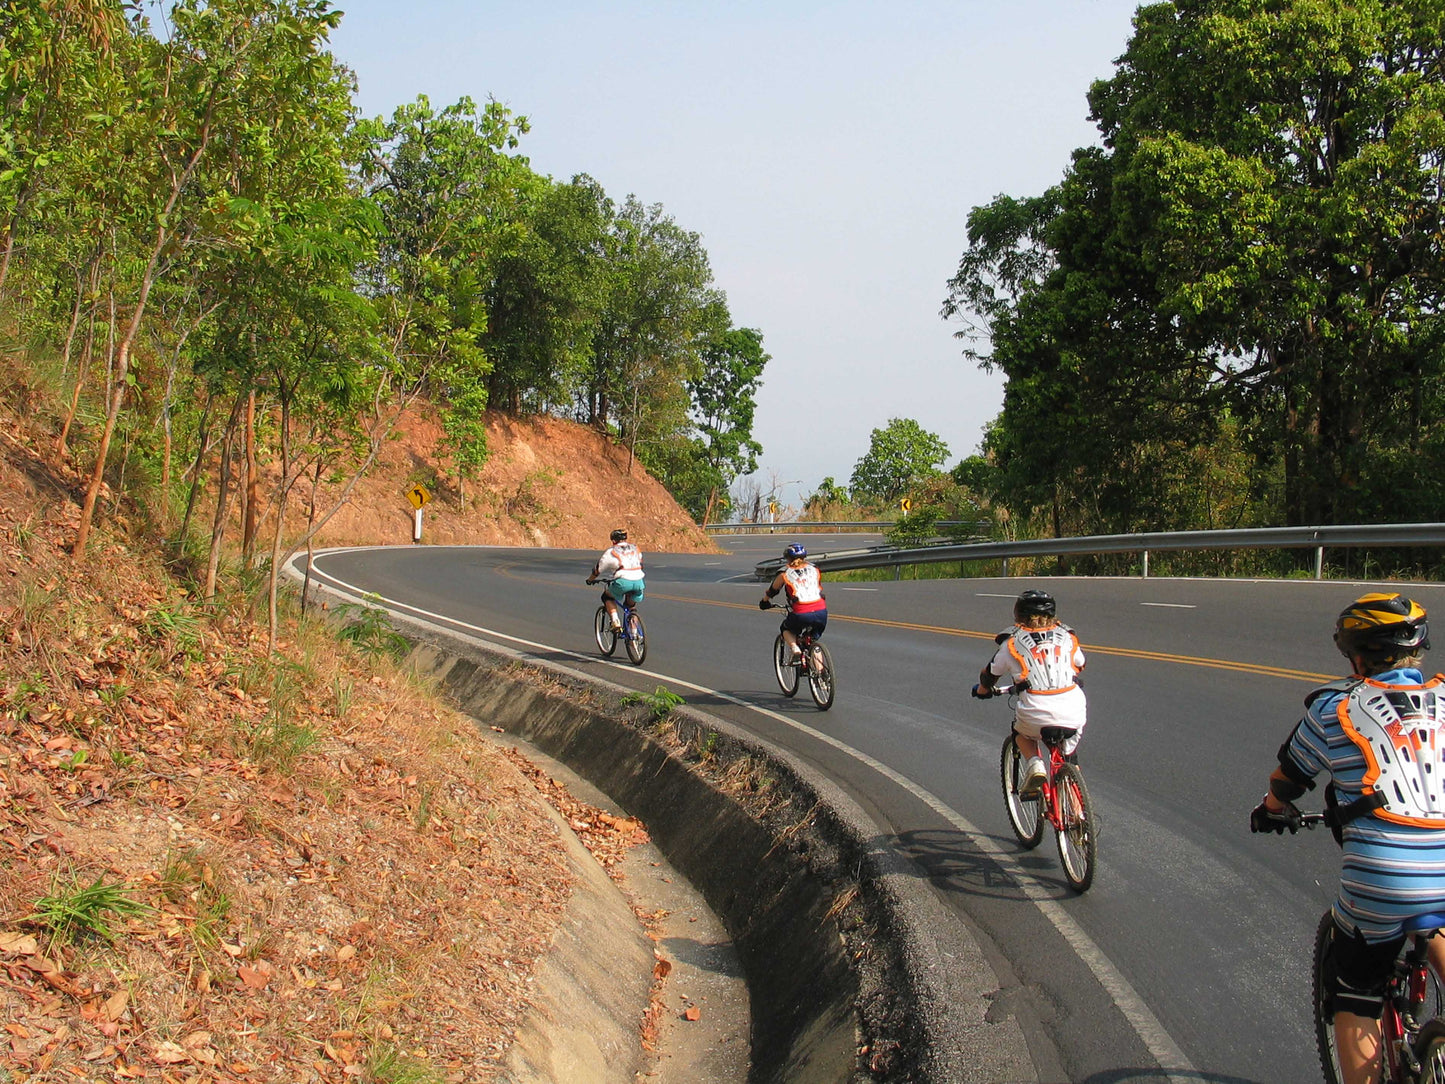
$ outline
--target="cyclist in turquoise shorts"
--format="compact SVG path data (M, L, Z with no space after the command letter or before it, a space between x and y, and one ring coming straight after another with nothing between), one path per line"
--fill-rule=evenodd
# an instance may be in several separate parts
M611 545L599 558L586 582L592 585L599 580L607 581L601 597L614 630L621 630L621 617L617 603L626 603L635 606L645 595L642 551L637 546L627 541L627 530L615 529L610 534Z
M1332 785L1343 863L1339 893L1333 905L1334 929L1324 968L1326 994L1332 1007L1343 1084L1373 1084L1380 1079L1380 1021L1383 993L1405 938L1403 923L1409 917L1445 908L1445 675L1425 680L1418 666L1430 643L1425 609L1398 593L1370 593L1351 603L1337 618L1334 641L1352 665L1352 676L1320 687L1306 697L1306 712L1278 753L1279 764L1270 777L1268 793L1250 815L1251 832L1297 832L1301 816L1292 802L1314 786L1315 777L1325 772ZM1431 938L1431 959L1438 968L1445 957Z

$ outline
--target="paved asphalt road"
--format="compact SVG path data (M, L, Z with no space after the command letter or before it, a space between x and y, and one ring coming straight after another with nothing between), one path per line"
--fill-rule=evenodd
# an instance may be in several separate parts
M782 551L781 536L719 538L726 555L647 555L648 656L644 670L599 661L591 630L598 590L582 584L594 552L428 547L333 552L317 559L320 572L385 598L503 636L578 654L612 680L649 691L661 683L806 758L843 784L878 821L984 949L1014 1012L1031 1022L1031 1050L1044 1080L1099 1084L1158 1080L1274 1084L1319 1080L1308 1013L1308 958L1314 923L1333 895L1339 858L1327 832L1263 838L1249 834L1246 820L1309 689L1342 669L1330 639L1334 615L1365 586L1347 583L1133 579L988 579L829 585L828 639L839 675L836 706L820 714L803 691L789 701L776 690L769 655L779 617L758 612L754 562ZM1010 599L1027 585L1051 590L1086 648L1090 722L1079 753L1102 824L1099 872L1088 894L1073 895L1062 878L1050 831L1037 851L1020 852L1007 825L998 783L999 750L1009 725L1005 701L975 702L967 693L1010 613ZM849 535L805 539L815 553L877 540ZM1445 615L1445 587L1410 587L1425 607Z

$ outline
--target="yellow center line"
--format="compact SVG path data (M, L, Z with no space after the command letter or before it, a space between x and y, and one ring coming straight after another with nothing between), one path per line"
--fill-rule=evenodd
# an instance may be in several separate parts
M1253 663L1091 644L1080 644L1087 653L1201 667L1318 684L1333 680L1338 676ZM830 610L829 621L908 630L955 637L993 641L995 633L900 621L839 614ZM648 592L646 598L742 610L756 610L756 604L745 604L726 601ZM558 586L556 581L518 575L510 571L511 565L496 565L495 572L513 580ZM563 584L590 591L595 589L586 585Z

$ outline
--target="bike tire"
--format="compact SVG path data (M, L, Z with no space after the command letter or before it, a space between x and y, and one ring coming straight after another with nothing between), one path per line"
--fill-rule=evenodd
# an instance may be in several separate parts
M799 682L799 670L791 661L791 651L780 632L775 641L773 655L776 679L784 696L791 697L796 694Z
M833 704L836 688L836 678L830 653L826 647L820 643L814 643L809 650L813 659L806 659L809 687L812 698L820 711L828 711ZM821 666L815 668L814 659L821 659Z
M1043 836L1044 822L1042 815L1042 804L1040 798L1024 799L1019 797L1017 788L1022 776L1023 764L1014 736L1010 733L1003 746L1000 765L1001 781L1009 822L1016 837L1024 849L1032 849L1038 846Z
M1420 1068L1419 1084L1445 1084L1445 1020L1435 1018L1427 1021L1421 1029L1414 1043L1413 1050Z
M1082 773L1075 764L1064 763L1055 778L1055 791L1060 824L1056 837L1059 855L1067 881L1076 892L1086 892L1093 880L1097 863L1097 842L1098 826Z
M641 666L645 660L647 652L645 625L640 615L635 611L628 611L626 618L626 649L629 658L634 665Z
M1323 965L1334 927L1332 911L1326 910L1319 922L1315 933L1312 968L1312 1004L1316 1043L1321 1069L1326 1084L1341 1084L1342 1079L1333 1025L1333 1015L1327 1010L1323 971Z
M600 651L606 657L611 657L616 649L617 633L612 627L605 606L599 606L595 616L595 630L596 641Z

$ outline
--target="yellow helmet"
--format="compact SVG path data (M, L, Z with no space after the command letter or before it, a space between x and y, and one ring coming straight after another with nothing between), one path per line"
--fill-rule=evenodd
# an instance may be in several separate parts
M1342 611L1337 619L1334 640L1341 652L1349 658L1360 656L1392 659L1417 654L1430 648L1426 610L1414 601L1398 593L1369 593L1358 598Z

